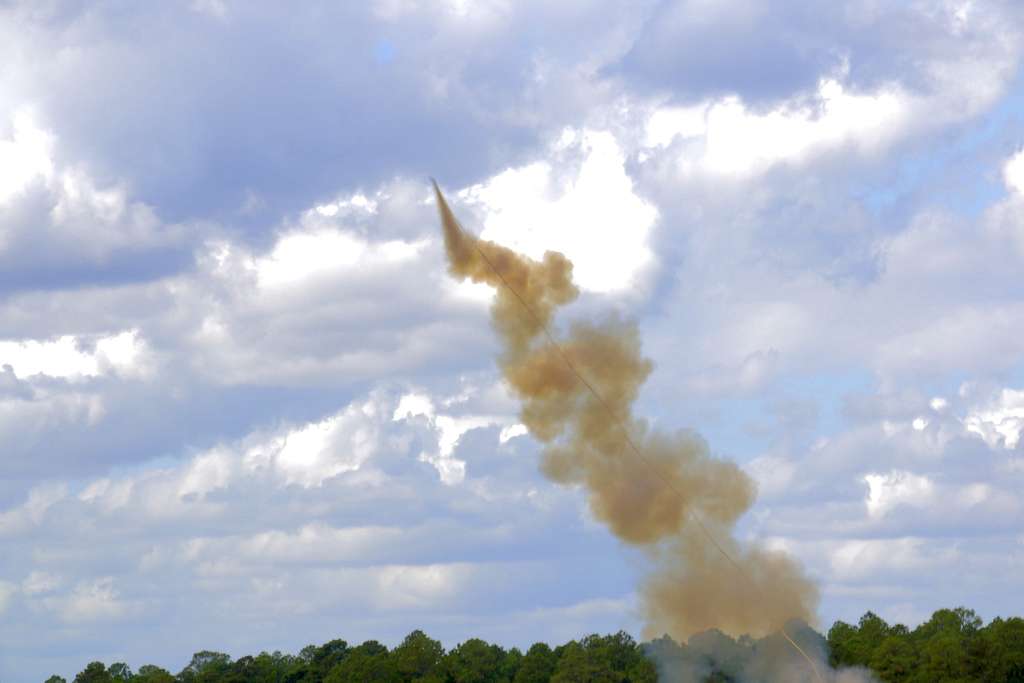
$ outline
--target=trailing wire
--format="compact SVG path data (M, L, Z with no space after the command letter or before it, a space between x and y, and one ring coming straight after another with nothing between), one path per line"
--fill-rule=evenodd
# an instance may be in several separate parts
M556 351L568 368L602 406L621 431L626 444L636 457L649 469L652 474L682 500L686 501L686 496L667 478L662 476L657 466L646 457L630 435L629 428L604 397L597 389L582 373L562 346L556 340L546 324L514 287L508 281L479 245L479 239L468 234L449 209L454 225L462 237L469 240L478 254L503 285L518 301L544 335L549 345ZM717 550L756 590L764 598L764 590L720 543L694 510L684 506L685 515L695 523L706 538ZM817 681L824 683L815 663L809 656L789 635L783 625L780 630L787 642L805 659L812 670ZM443 203L447 205L435 180L431 178L440 211Z

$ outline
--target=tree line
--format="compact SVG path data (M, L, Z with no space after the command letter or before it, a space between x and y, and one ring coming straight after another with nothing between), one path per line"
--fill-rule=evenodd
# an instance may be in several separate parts
M524 652L472 638L446 652L441 643L416 629L392 650L374 640L353 646L340 639L305 647L296 655L263 652L233 660L227 653L198 651L183 669L175 674L154 665L143 665L135 672L125 663L92 662L74 677L74 683L646 683L678 680L727 683L779 680L794 661L794 651L779 633L756 639L745 636L735 639L715 630L693 636L683 645L666 636L641 645L625 632L602 636L594 634L553 648L539 641ZM884 683L1024 683L1024 618L995 619L987 625L969 608L940 609L926 622L912 630L900 624L890 625L870 611L854 625L836 621L825 638L801 622L791 622L786 631L807 651L827 658L833 667L867 667ZM67 683L62 677L52 676L45 683Z
M827 638L832 665L867 667L874 671L876 676L887 683L963 683L976 681L988 683L1024 683L1024 619L1016 617L1006 619L998 618L983 626L982 620L974 611L962 608L937 610L929 620L912 630L901 624L890 625L882 618L868 611L855 626L838 620L829 631Z
M446 653L440 642L417 630L409 634L400 645L391 650L373 639L351 648L345 640L333 640L319 646L309 645L295 655L266 652L233 660L226 654L209 651L198 652L184 669L175 675L154 665L141 666L136 673L121 661L107 667L101 662L92 662L74 678L74 683L472 683L567 683L579 681L629 681L633 683L656 683L657 677L654 665L634 639L625 632L604 636L594 635L553 648L544 643L536 643L524 653L517 648L508 650L477 638L469 639ZM67 683L61 677L53 676L45 683Z

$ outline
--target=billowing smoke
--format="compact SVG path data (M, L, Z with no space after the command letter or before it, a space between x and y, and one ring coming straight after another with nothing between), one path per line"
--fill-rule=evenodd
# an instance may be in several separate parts
M872 683L875 679L864 669L831 670L824 663L827 659L827 647L824 638L805 625L791 623L787 629L794 643L817 662L820 678L809 668L807 660L778 632L757 640L746 635L735 640L718 630L711 630L692 636L687 643L681 645L666 637L656 639L646 645L647 654L657 663L659 680L674 683L704 683L708 681L729 681L735 683L799 683L819 680L831 683Z
M521 421L544 446L541 469L554 482L584 485L592 513L623 541L647 550L654 568L640 589L647 638L666 633L680 641L708 629L758 636L778 631L789 620L813 621L819 592L794 561L785 554L736 539L733 526L755 501L754 482L736 464L712 457L704 440L694 432L661 433L633 414L632 406L653 365L643 357L637 326L614 316L601 321L576 322L558 342L548 336L555 311L578 296L569 259L559 253L547 252L539 262L463 232L435 184L451 275L494 286L496 294L491 317L504 346L498 363L509 386L522 403Z

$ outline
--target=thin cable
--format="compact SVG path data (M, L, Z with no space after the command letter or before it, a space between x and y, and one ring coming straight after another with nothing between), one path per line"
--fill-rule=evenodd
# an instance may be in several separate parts
M552 334L545 323L529 304L507 280L479 245L479 239L469 234L461 225L449 208L453 224L462 238L469 240L478 254L507 290L512 293L562 359L568 368L602 406L622 432L625 441L636 456L654 475L662 475L657 466L646 457L630 436L628 427L596 387L587 380ZM764 598L764 593L761 587L718 541L696 513L687 507L683 507L686 517L695 522L706 538L758 592ZM784 637L808 663L819 683L824 683L816 665L803 649L788 635L783 624L781 632ZM685 501L686 497L669 479L661 476L655 476L656 480L662 483L679 498ZM439 212L443 204L447 205L435 180L431 178L438 201Z

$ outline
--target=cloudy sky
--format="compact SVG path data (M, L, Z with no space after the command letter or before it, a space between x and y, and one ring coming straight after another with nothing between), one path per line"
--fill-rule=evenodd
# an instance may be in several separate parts
M645 558L615 541L588 513L582 492L553 485L536 472L538 446L517 423L517 407L498 378L486 290L453 282L446 273L428 176L437 176L466 227L533 256L560 249L573 260L583 295L562 320L614 311L638 320L654 368L637 410L665 429L696 428L719 456L737 460L759 483L760 497L739 532L795 554L821 586L820 627L870 611L914 626L937 608L966 605L989 617L1024 614L1024 283L1024 9L1012 1L845 2L390 0L301 4L204 0L145 3L34 0L0 4L0 675L5 683L72 675L93 658L181 669L195 650L291 650L337 637L394 643L418 627L450 646L472 635L518 646L625 628L639 633L635 586Z

